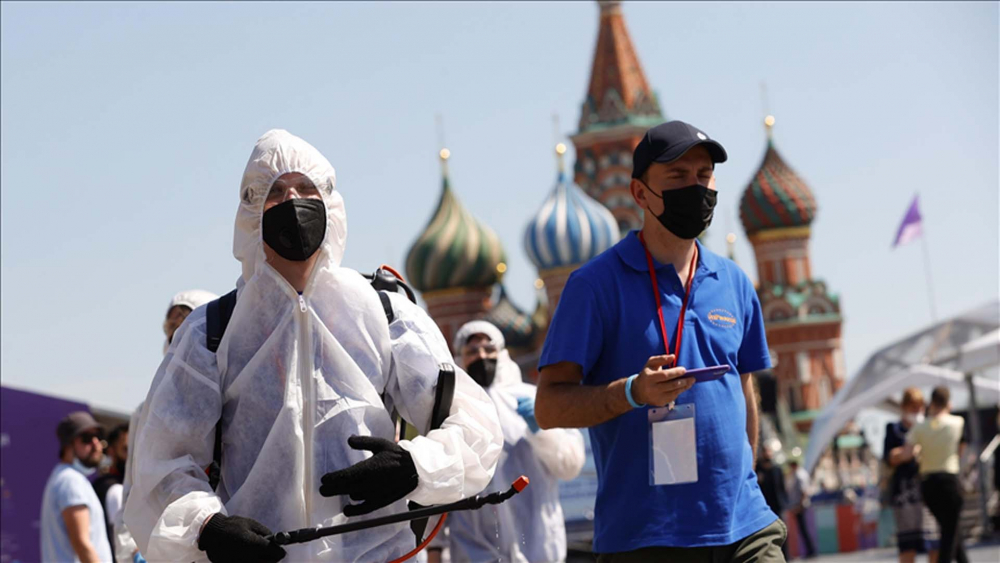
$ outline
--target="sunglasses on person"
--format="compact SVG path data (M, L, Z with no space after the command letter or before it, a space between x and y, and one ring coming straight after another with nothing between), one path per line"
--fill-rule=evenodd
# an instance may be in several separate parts
M79 439L84 443L87 444L91 442L96 439L103 442L103 434L100 432L93 431L95 432L88 432L82 433L78 435Z

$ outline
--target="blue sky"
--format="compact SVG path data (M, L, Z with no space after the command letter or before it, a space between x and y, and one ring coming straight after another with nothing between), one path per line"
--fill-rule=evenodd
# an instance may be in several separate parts
M0 63L2 294L2 382L127 411L142 399L161 357L163 313L174 292L197 287L223 293L234 285L240 267L232 256L232 232L242 170L255 139L269 128L284 127L315 144L334 164L349 213L348 266L367 271L384 262L402 265L406 251L431 215L440 190L435 114L443 114L453 186L464 205L498 232L509 257L508 288L521 307L533 308L535 273L522 248L523 229L555 182L553 113L559 114L564 134L574 131L586 88L599 17L596 2L529 3L129 4L3 3ZM720 204L707 244L722 253L726 231L738 233L737 260L756 278L752 252L738 222L737 201L764 154L762 82L766 82L778 149L814 190L819 206L811 247L813 272L841 296L847 366L852 373L873 350L931 321L919 243L891 251L892 237L914 193L920 192L939 316L951 315L998 296L998 225L998 4L954 3L626 3L623 7L635 47L667 116L695 123L727 146L731 160L717 169Z

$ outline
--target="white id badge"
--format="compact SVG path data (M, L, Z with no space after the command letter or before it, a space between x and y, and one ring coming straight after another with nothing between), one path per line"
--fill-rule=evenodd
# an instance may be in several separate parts
M693 402L673 407L652 408L648 410L648 418L650 426L650 450L649 485L668 485L698 482L698 476L695 419L695 407Z

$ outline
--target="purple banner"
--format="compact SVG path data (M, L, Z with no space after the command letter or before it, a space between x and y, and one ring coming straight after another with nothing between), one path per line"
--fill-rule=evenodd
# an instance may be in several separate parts
M897 231L897 235L893 244L893 248L906 244L919 237L922 233L922 219L919 209L919 196L915 196Z
M36 562L40 560L39 519L44 486L52 470L58 462L59 443L55 432L59 421L70 412L81 410L89 411L88 405L0 386L0 475L0 563Z

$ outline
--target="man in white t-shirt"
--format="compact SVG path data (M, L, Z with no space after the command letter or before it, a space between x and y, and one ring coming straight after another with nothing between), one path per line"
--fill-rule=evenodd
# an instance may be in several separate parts
M85 474L92 473L102 458L103 453L101 428L88 412L79 411L68 414L56 427L60 443L60 462L54 469L46 484L43 496L40 524L41 554L43 562L107 562L112 560L103 509L95 491Z

